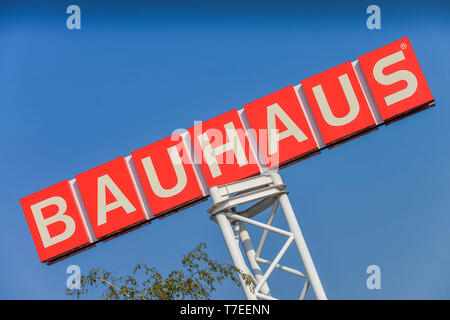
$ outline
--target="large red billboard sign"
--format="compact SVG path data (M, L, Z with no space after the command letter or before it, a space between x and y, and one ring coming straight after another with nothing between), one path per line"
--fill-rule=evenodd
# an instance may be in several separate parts
M166 216L205 199L208 195L208 188L225 184L255 175L270 169L281 168L319 153L322 148L330 148L406 116L434 105L434 100L408 38L407 37L361 56L357 61L347 62L301 81L298 85L284 88L247 104L240 110L233 109L212 119L196 124L183 133L178 133L132 152L130 156L121 157L77 175L70 181L66 180L21 199L21 204L35 244L40 260L49 264L81 251L95 244L148 223L153 219Z

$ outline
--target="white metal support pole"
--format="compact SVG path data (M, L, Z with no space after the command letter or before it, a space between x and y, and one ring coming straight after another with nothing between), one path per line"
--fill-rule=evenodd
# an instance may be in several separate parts
M262 282L264 275L261 268L256 260L256 253L250 238L250 236L243 222L237 221L235 227L238 233L241 242L244 249L251 268L256 279L257 280ZM270 291L267 282L264 282L261 289L262 293L270 296Z
M243 258L239 248L235 241L234 234L232 227L227 217L224 212L220 212L215 215L215 218L220 228L231 257L234 264L240 271L244 273L249 274L248 269ZM244 279L239 275L241 285L248 300L255 300L258 298L256 296L249 286L245 283ZM218 202L223 200L218 191L217 187L211 187L210 190L210 194L214 202Z
M315 294L317 299L322 300L326 300L327 298L319 277L310 254L304 238L299 226L298 222L289 200L287 194L282 194L278 196L278 200L284 214L290 230L294 235L294 239L305 268L312 288ZM272 172L271 175L275 184L283 184L281 177L278 172Z

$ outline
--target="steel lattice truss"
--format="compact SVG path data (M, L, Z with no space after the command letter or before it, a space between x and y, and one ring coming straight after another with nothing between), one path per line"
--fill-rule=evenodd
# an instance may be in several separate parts
M286 188L277 172L271 172L265 174L210 189L210 193L214 204L208 210L211 215L212 220L218 223L231 256L234 265L244 273L250 275L253 285L246 285L245 280L240 276L241 283L247 299L276 299L270 292L268 280L274 270L278 269L305 279L304 285L300 292L299 299L303 300L311 285L317 299L327 299L299 226L299 225L288 198ZM270 231L288 238L272 261L265 259L260 256ZM280 260L294 241L306 271L306 274L293 268L279 264ZM246 224L264 229L256 251L253 245ZM278 207L283 211L289 230L283 230L272 225ZM260 213L270 208L270 213L267 222L263 223L252 219ZM245 210L237 211L238 206L256 202ZM250 267L246 264L242 250L247 258ZM261 265L269 266L263 273Z

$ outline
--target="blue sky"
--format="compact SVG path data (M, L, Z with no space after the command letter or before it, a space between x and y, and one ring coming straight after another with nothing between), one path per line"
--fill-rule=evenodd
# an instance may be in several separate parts
M0 9L0 144L3 154L0 160L0 212L2 219L0 238L0 299L65 299L66 267L76 263L85 273L94 266L127 275L137 263L144 262L164 272L177 268L182 255L201 242L206 242L211 256L222 262L231 261L217 227L207 215L208 201L120 237L51 266L40 263L19 202L20 198L168 136L174 129L191 127L195 120L206 120L325 70L406 36L410 39L436 102L436 107L430 109L285 169L281 174L290 191L290 197L326 293L330 299L450 299L450 173L449 90L450 4L443 1L349 2L345 4L329 2L272 2L210 1L153 3L148 1L2 1ZM292 286L296 279L276 273L271 290L281 298L295 297L301 288ZM382 30L367 30L365 9L372 3L381 7ZM66 7L71 4L80 5L82 30L67 30L66 25ZM366 268L373 263L381 267L381 290L368 290L366 286ZM219 299L244 299L241 289L227 282L212 297ZM291 249L282 264L298 266L298 256ZM265 254L268 258L282 243L277 241Z

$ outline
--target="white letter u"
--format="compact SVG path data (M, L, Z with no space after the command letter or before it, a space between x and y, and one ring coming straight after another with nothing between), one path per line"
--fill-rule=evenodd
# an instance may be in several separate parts
M320 109L324 118L329 125L334 126L341 126L345 125L349 123L355 119L359 113L360 106L347 74L343 74L338 78L345 95L350 108L349 112L346 116L342 117L335 117L332 112L328 103L321 85L318 85L312 88L314 94L317 100Z
M167 150L169 154L172 163L177 177L177 183L174 187L167 189L162 187L158 178L152 161L149 156L141 160L143 165L152 189L157 196L162 198L166 198L171 197L181 192L185 188L187 181L186 173L182 164L182 161L175 145Z

